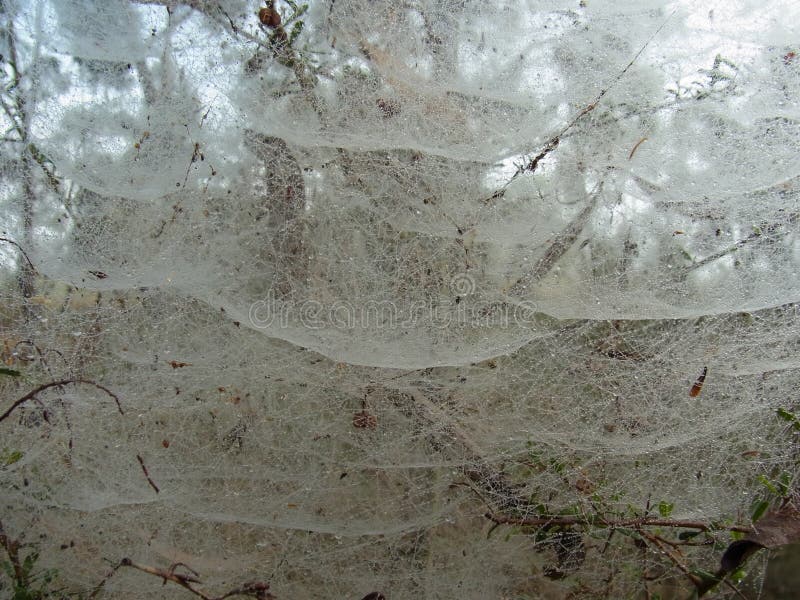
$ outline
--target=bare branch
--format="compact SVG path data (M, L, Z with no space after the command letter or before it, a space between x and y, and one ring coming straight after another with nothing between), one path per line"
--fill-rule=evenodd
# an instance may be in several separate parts
M67 379L65 380L55 381L40 385L17 400L0 416L0 422L6 419L16 408L29 401L36 398L37 395L43 391L53 387L58 387L70 384L84 384L94 386L113 398L117 406L119 413L124 415L118 396L104 386L93 381L84 379Z
M159 493L160 491L158 487L154 482L150 476L148 471L141 456L137 454L136 457L149 484L154 489L156 493Z
M532 159L518 168L517 170L505 184L484 200L485 203L503 196L507 188L521 175L526 172L533 173L544 158L557 148L562 137L566 134L586 115L595 110L600 102L605 96L625 75L666 25L675 13L674 12L656 29L626 65L605 88L601 90L592 102L579 111L575 117L557 133L549 139L541 151Z
M17 247L27 261L33 271L36 272L35 267L25 251L19 243L10 239L4 237L0 237L0 242L5 242L13 245Z
M247 582L218 596L211 596L196 588L194 584L201 583L198 573L183 563L174 563L167 570L136 563L128 558L123 558L112 570L95 589L89 598L94 598L110 577L121 567L129 567L159 578L165 582L170 581L180 586L204 600L222 600L234 596L245 596L262 600L270 600L275 598L269 591L269 583L259 581ZM190 572L186 574L175 572L180 566Z
M548 515L533 517L511 517L490 512L483 515L496 524L505 525L533 526L548 528L563 526L590 526L600 528L624 528L663 527L693 529L707 532L718 531L732 531L744 533L751 533L753 528L740 526L716 526L700 521L666 519L662 518L642 517L622 519L608 519L598 515L581 517L573 516Z
M518 279L509 290L510 295L523 295L526 286L537 282L549 273L556 264L572 246L589 220L596 204L602 187L602 182L592 195L586 205L563 231L559 233L532 270Z

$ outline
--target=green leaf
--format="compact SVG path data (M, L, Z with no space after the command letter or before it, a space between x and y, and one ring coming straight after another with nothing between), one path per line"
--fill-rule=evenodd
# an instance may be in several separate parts
M708 571L699 568L695 568L690 571L694 574L704 579L709 579L719 581L719 578L714 574Z
M300 20L295 22L290 33L289 44L293 44L302 31L304 26L304 21Z
M754 523L763 516L766 511L769 507L770 503L766 500L762 500L756 504L751 515L751 519Z
M10 451L5 447L0 455L0 464L3 466L9 466L19 461L23 457L23 453L20 451Z
M785 421L791 423L794 429L800 431L800 419L794 414L790 412L783 408L778 408L776 412L778 416Z
M780 495L777 488L767 478L762 475L758 475L757 480L769 490L772 494L776 495Z
M21 376L21 372L17 370L3 367L0 367L0 374L15 377Z
M660 501L658 507L659 514L664 518L668 518L671 515L674 508L674 504L663 501Z
M680 533L679 532L678 538L683 541L689 540L701 534L702 532L698 530L699 531L684 531Z
M792 476L786 472L782 472L779 479L778 484L780 487L780 496L786 498L789 494L791 489L791 485Z
M32 552L24 558L22 566L22 571L26 577L30 575L33 570L35 564L38 559L38 552Z

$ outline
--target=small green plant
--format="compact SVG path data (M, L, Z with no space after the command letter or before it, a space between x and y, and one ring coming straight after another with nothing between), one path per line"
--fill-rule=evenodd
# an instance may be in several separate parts
M7 448L3 448L0 452L0 467L5 466L9 466L17 462L22 459L23 455L21 451L16 450L12 451Z
M776 412L778 417L792 425L793 430L800 431L800 419L793 413L783 408L778 408Z
M0 521L0 545L5 551L6 556L0 563L0 567L11 584L11 600L37 600L54 597L55 591L51 588L57 575L57 570L53 569L37 570L36 566L39 556L38 551L32 550L22 557L21 550L24 546L16 539L11 539L5 532ZM5 582L0 588L5 590Z

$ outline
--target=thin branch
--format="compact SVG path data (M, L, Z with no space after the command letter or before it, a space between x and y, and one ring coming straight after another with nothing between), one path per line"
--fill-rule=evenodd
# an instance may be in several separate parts
M237 27L229 15L217 3L216 8L223 14L224 18L214 13L211 8L214 4L198 0L134 0L136 4L153 5L161 5L171 9L179 5L187 6L201 13L224 28L230 27L233 35L244 38L269 51L280 64L292 70L301 87L304 94L321 119L324 115L319 98L313 93L317 83L315 75L307 70L294 49L289 42L289 36L282 25L277 25L267 42L241 28ZM273 2L267 2L268 7L272 6Z
M25 251L19 243L10 239L4 237L0 237L0 242L5 242L13 245L17 247L25 258L33 271L33 272L37 272L36 271L35 267Z
M15 38L13 30L13 21L9 17L8 26L5 32L9 49L10 57L9 64L13 70L13 84L11 89L18 89L21 81L21 74L19 70L19 61ZM7 6L6 8L3 2L2 8L7 12ZM24 112L22 112L23 118L24 123Z
M669 558L672 563L681 571L682 571L697 589L700 589L702 585L702 581L700 577L691 572L666 544L664 544L657 538L643 531L638 531L639 534L646 540L657 546L660 551Z
M94 386L113 398L117 406L119 413L124 415L118 396L104 386L93 381L84 379L68 379L58 381L50 382L46 384L40 385L17 400L0 416L0 422L4 421L14 410L23 404L35 398L38 394L47 389L54 387L58 387L70 384L84 384Z
M647 137L643 137L634 145L628 157L628 160L631 160L637 150L641 145L643 143L648 139Z
M603 186L602 181L585 206L563 231L559 233L532 270L518 279L509 290L510 295L523 295L526 286L537 282L548 274L556 264L572 246L589 220L594 209Z
M517 170L505 184L484 200L485 203L503 196L507 188L521 175L526 172L533 173L544 158L557 148L562 138L566 134L586 115L595 110L600 102L606 95L626 74L665 26L676 12L675 11L655 30L629 62L614 78L607 86L599 92L592 102L579 111L573 119L557 133L548 140L541 151L532 159L520 166Z
M12 109L8 104L4 98L0 96L0 105L3 109L9 119L11 120L13 128L22 139L16 141L22 142L26 142L24 131L22 127L18 121L18 117L13 113Z
M89 598L94 598L110 577L114 575L120 567L129 567L159 578L165 583L169 581L178 585L204 600L222 600L234 596L245 596L262 600L268 600L276 598L269 591L269 584L261 581L249 582L226 592L219 596L211 596L198 589L193 585L201 583L198 574L184 563L174 563L167 570L136 563L128 558L123 558L95 588ZM189 571L189 574L176 573L177 567L182 567Z
M148 471L141 456L137 454L136 457L149 484L154 489L156 493L159 493L160 491L158 487L154 482L150 476Z
M44 172L50 186L55 192L59 192L59 181L55 174L55 170L48 167L46 163L51 162L44 154L39 151L35 144L29 143L26 148L36 162Z
M685 268L685 274L687 274L701 268L710 263L720 259L757 240L762 237L762 233L758 232L753 232L748 236L738 241L731 246L723 250L717 252Z
M732 531L744 533L752 533L752 528L740 526L727 526L717 527L701 521L681 520L647 517L620 519L608 519L601 516L591 517L582 517L551 515L532 517L513 517L489 512L483 516L497 524L508 525L535 526L549 528L563 526L590 526L600 528L629 528L652 527L664 527L694 529L707 532L716 531Z

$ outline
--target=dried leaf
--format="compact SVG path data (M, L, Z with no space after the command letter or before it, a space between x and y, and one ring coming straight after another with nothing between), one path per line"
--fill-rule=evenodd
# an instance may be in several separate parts
M692 387L690 391L690 397L697 397L701 391L708 371L707 367L704 367L702 372Z
M168 361L171 367L174 369L182 368L187 366L191 366L191 363L183 362L172 360L173 361Z
M752 533L747 534L745 538L731 543L723 555L721 562L721 569L724 574L737 570L753 553L763 548L770 549L793 543L800 542L800 512L790 504L776 511L772 511L758 521L757 525L754 525Z

